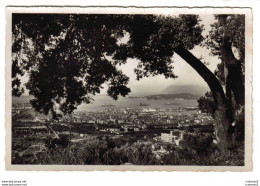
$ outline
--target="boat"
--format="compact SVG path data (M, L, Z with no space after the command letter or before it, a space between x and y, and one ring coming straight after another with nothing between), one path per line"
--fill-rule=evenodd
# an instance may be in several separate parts
M115 105L111 104L105 104L101 106L105 107L115 107Z
M199 108L197 107L186 107L185 109L189 111L190 110L199 110Z

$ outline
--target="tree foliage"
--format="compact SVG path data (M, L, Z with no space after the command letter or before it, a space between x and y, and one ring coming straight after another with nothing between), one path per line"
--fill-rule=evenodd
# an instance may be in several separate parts
M211 51L212 55L217 55L220 59L222 54L221 51L221 44L224 38L224 34L228 36L229 37L233 47L237 48L238 56L243 59L244 59L245 41L245 15L236 14L234 15L215 15L216 22L214 22L211 26L211 30L206 38L207 38L206 42L208 46Z
M236 71L237 76L241 76L234 81L240 81L236 83L244 85L245 57L245 15L236 14L238 15L215 15L215 22L211 25L211 29L205 40L203 44L210 50L212 55L217 56L222 61L218 64L214 73L219 80L222 86L226 87L226 93L230 91L231 87L227 87L228 81L228 77L227 79L228 74L231 74L230 70L227 68L228 66L223 58L224 52L220 49L223 47L223 43L226 38L230 44L230 49L232 50L226 49L227 53L228 52L237 59L235 62L240 69L241 67L241 73ZM198 100L199 106L202 110L212 114L213 102L213 98L208 96L211 93L207 93L202 97ZM229 97L230 101L233 107L234 111L238 103L235 102L238 101L233 99L235 98ZM242 94L243 92L236 91L233 95L237 93ZM230 69L234 68L234 64ZM231 75L236 78L234 74ZM226 62L227 63L231 62Z
M205 93L205 96L200 97L198 100L198 104L199 108L202 112L207 113L214 117L215 109L216 111L216 106L214 102L213 97L211 92L209 92Z
M59 116L58 110L63 114L69 114L73 112L80 103L89 103L94 95L100 92L106 82L109 87L107 92L113 99L117 99L119 95L124 96L128 94L130 90L127 86L129 79L122 71L118 70L117 66L126 63L128 58L135 58L140 61L135 71L138 79L148 76L152 76L162 74L167 78L176 78L173 72L172 59L175 47L182 47L190 50L196 45L200 44L203 39L201 35L203 28L199 23L199 19L197 15L182 15L178 17L170 17L150 15L105 15L47 14L13 14L12 61L13 95L20 96L23 92L20 77L27 73L29 77L26 87L34 98L31 102L32 106L39 112L46 114L51 112L55 118ZM128 32L129 36L127 41L123 43L118 43Z
M237 15L215 15L215 17L216 21L211 25L211 29L209 33L206 37L206 39L204 43L207 48L211 50L211 54L221 59L223 58L223 54L221 51L221 46L224 40L224 35L229 38L228 39L231 44L232 49L232 53L236 54L238 61L241 65L243 74L244 74L244 70L245 46L245 15L235 14ZM224 73L224 63L222 59L222 62L218 65L216 70L215 71L216 76L218 77L220 81L223 85L225 84Z

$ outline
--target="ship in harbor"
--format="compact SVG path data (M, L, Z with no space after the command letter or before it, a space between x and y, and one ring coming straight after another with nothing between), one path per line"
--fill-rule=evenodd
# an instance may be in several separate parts
M190 110L199 110L199 108L197 107L186 107L185 109L189 111Z
M101 106L105 107L115 107L115 105L111 104L105 104Z

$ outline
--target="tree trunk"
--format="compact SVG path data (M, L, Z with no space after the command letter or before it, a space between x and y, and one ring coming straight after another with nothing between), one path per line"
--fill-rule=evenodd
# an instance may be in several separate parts
M218 144L219 148L224 152L226 151L229 145L229 137L228 132L230 125L231 127L232 120L231 116L232 110L229 109L227 100L225 96L224 92L220 83L214 74L198 59L190 52L187 49L183 48L175 48L174 51L181 57L190 65L194 68L207 83L211 90L214 100L216 106L216 110L214 116L214 120L216 137Z
M242 72L241 63L240 61L236 59L233 53L232 48L232 44L229 36L223 36L223 41L221 45L221 54L222 60L227 70L227 75L225 75L226 91L227 95L227 99L232 99L231 91L233 93L235 102L237 107L245 105L244 104L244 82Z

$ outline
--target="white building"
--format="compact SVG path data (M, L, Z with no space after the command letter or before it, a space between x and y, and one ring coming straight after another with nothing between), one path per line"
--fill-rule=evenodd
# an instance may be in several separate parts
M165 142L172 143L174 142L174 138L171 133L167 134L169 133L161 133L161 140Z
M170 143L175 143L178 147L179 145L181 140L182 141L184 138L184 132L182 131L170 131L170 133L161 133L161 141L167 142Z

